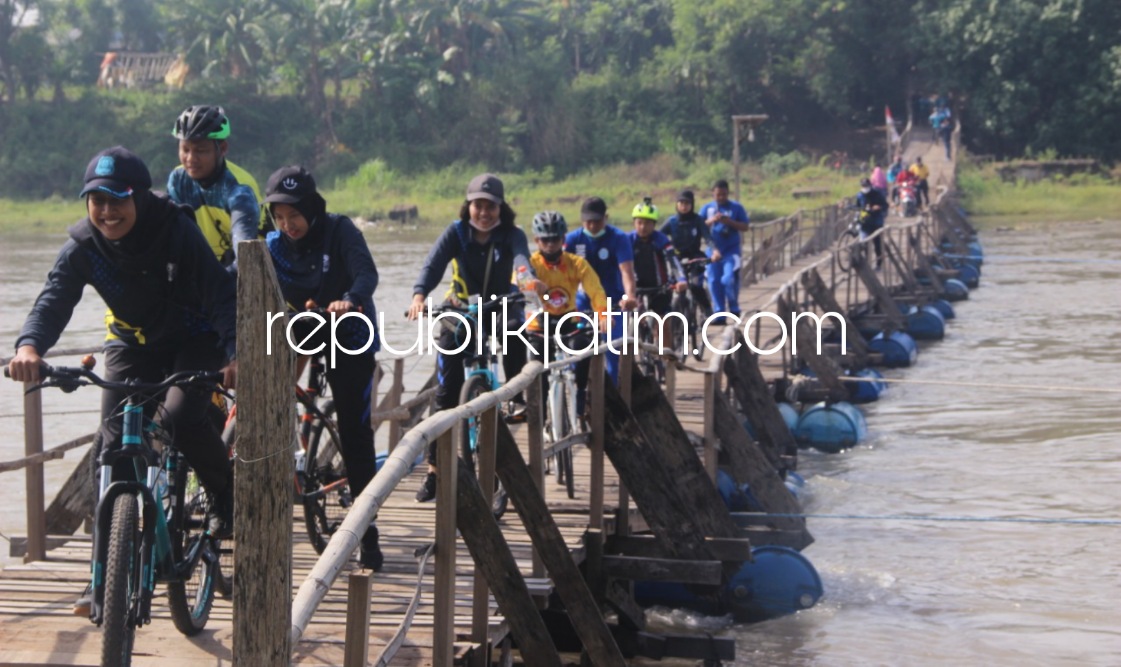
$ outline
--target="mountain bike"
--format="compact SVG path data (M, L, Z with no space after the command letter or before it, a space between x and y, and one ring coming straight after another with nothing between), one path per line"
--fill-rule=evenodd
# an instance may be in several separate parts
M496 309L501 312L502 303L516 304L524 302L524 294L514 294L481 303L477 302L466 305L444 304L432 310L433 314L456 313L466 318L471 337L467 352L463 358L464 382L460 392L459 405L463 405L476 398L499 388L501 384L498 378L498 355L496 351L493 332L484 332L479 322L487 322L486 314ZM480 416L465 418L459 445L460 455L471 472L475 473L477 469L476 463L477 445ZM497 476L491 502L491 512L497 520L503 516L508 506L508 496ZM455 329L458 337L462 332L458 329L464 323L453 324L454 318L441 318L441 325ZM483 335L481 351L475 336Z
M136 628L151 622L151 604L157 580L166 583L168 606L176 629L190 637L204 630L213 604L218 566L218 541L208 532L206 517L212 501L181 453L173 445L173 434L144 413L146 404L159 400L170 387L220 391L221 372L179 371L160 382L106 381L93 372L94 359L87 356L80 367L42 367L43 380L28 392L54 386L68 393L87 385L127 392L128 397L111 418L123 422L120 443L105 443L99 456L100 474L93 538L90 620L103 628L101 665L130 665Z
M550 355L544 436L552 455L546 457L547 467L555 463L556 483L565 485L568 498L575 498L572 444L569 439L581 430L580 416L577 407L577 385L575 362L566 363L570 356L557 342L561 342L570 349L583 347L577 340L589 336L588 321L573 316L565 325L572 329L564 333L558 332L552 333L548 348ZM546 332L536 331L532 333L535 344L544 345ZM596 315L584 313L592 318ZM568 322L576 321L570 326Z
M635 352L639 355L638 366L646 376L656 379L660 384L665 382L665 362L660 352L661 332L654 329L652 317L642 317L638 322L638 334ZM650 302L653 296L669 292L671 288L664 286L659 287L637 288L638 307L631 316L635 318L647 313L653 313ZM678 318L670 317L670 345L680 344L682 341L675 341L674 329L678 330L677 337L681 337ZM628 334L632 330L633 324L628 329Z
M680 360L684 362L690 352L699 361L704 359L705 348L701 334L704 323L708 317L712 315L711 299L707 293L707 282L705 278L705 269L712 262L707 256L688 259L682 259L681 263L687 276L688 288L684 294L675 295L673 310L684 314L687 324L687 331L684 336L676 319L672 325L674 351L678 352ZM696 297L698 289L705 297L704 303Z
M834 245L834 253L839 269L843 272L847 272L859 263L863 256L863 244L857 243L861 236L862 224L869 217L870 213L855 206L851 206L846 209L852 212L850 221L846 228L839 235Z
M315 355L309 360L306 385L301 386L297 383L294 388L297 410L296 442L293 446L296 470L294 483L296 497L303 510L305 528L309 541L317 553L322 553L330 539L342 521L353 502L341 453L341 443L334 417L334 403L330 399L322 400L328 391L322 355ZM236 450L237 426L237 404L231 408L222 438L232 458ZM228 554L223 553L223 572L227 572ZM220 592L224 594L229 581L224 576Z

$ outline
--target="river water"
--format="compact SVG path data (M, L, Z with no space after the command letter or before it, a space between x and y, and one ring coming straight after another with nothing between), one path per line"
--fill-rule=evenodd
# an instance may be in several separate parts
M815 608L781 619L748 626L729 626L720 620L676 615L671 623L703 627L737 636L738 665L1121 665L1121 526L1078 524L1080 520L1121 521L1121 408L1121 343L1116 322L1121 307L1121 223L1053 224L984 233L985 259L981 287L957 305L945 341L923 345L916 367L890 372L888 376L917 383L895 385L876 403L865 407L871 436L857 448L837 455L803 451L799 470L807 479L804 501L806 512L847 518L810 518L809 525L817 541L804 552L822 576L826 595ZM63 238L38 235L0 238L0 339L11 342ZM412 334L400 318L429 241L380 235L370 241L382 278L376 305L387 314L389 339L403 344ZM47 446L90 432L96 421L97 392L84 390L71 395L45 394L46 412L90 412L49 417ZM0 385L0 461L21 456L20 395L16 384ZM59 346L94 345L100 337L103 308L91 291ZM0 532L23 533L23 475L0 474L0 492L10 508L0 516ZM71 457L47 465L49 498L73 465ZM1069 523L1024 523L1005 519L1048 519ZM411 375L414 387L430 365Z

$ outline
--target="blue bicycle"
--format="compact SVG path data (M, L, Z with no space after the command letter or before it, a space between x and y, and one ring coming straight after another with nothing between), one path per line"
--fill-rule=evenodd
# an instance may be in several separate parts
M462 306L445 304L433 310L433 314L446 313L458 313L468 320L472 338L468 353L463 358L464 380L459 399L460 406L482 395L498 389L501 385L498 373L498 355L495 349L493 335L489 332L484 333L478 322L487 320L486 315L496 309L501 310L503 298ZM478 416L465 419L459 444L460 454L463 461L473 473L477 471L476 460L479 420ZM508 496L500 481L496 477L491 506L492 513L497 520L504 515L508 506ZM503 297L508 305L524 303L524 297L520 294ZM473 336L484 335L481 354ZM455 326L446 318L440 321L446 326Z
M171 434L144 413L145 402L159 399L171 386L221 392L221 372L179 372L158 383L106 381L92 372L93 358L86 357L79 368L43 366L42 381L27 391L56 386L68 393L87 385L128 392L128 398L113 418L122 420L122 436L119 444L103 447L99 459L101 473L93 536L91 620L103 628L101 665L130 665L135 629L150 622L152 602L156 581L166 582L168 603L175 628L189 637L201 632L209 619L219 572L219 543L206 529L210 500L183 456L173 447ZM162 443L159 449L153 446L153 440Z

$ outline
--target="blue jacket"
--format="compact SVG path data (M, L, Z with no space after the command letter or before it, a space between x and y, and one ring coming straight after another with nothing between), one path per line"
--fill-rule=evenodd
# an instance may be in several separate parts
M582 257L592 266L598 276L607 296L617 303L624 293L624 289L619 264L634 259L631 242L622 231L611 225L605 225L603 236L593 238L587 235L582 228L568 233L565 239L565 250Z
M429 252L413 290L414 294L428 295L440 282L448 265L452 263L452 282L448 295L465 302L470 296L482 295L489 299L491 293L500 297L516 292L517 288L512 282L515 258L521 256L528 264L529 252L527 239L524 232L513 224L502 223L494 230L485 245L472 240L470 223L458 219L446 228ZM488 248L493 248L489 277L487 276Z
M374 326L374 341L370 348L372 353L380 349L380 336L376 328L376 314L373 295L379 280L378 272L364 237L348 217L327 213L315 225L324 225L323 229L308 234L315 241L304 247L298 248L279 231L270 232L265 240L273 261L282 294L291 309L301 312L309 298L321 307L327 307L332 301L345 300L361 308L361 312ZM351 318L341 322L337 333L339 342L351 349L358 349L368 340L370 332L361 321Z
M217 258L226 266L235 265L237 242L256 239L264 223L263 212L259 205L260 195L257 183L249 173L226 160L215 182L207 187L192 179L181 165L172 171L168 179L168 195L175 202L189 206L195 211L195 219Z
M721 222L713 225L711 232L715 247L719 250L722 256L735 255L741 255L741 232ZM729 199L725 205L721 207L714 201L705 204L698 213L706 221L718 209L733 220L744 223L749 223L749 217L745 209L740 203Z

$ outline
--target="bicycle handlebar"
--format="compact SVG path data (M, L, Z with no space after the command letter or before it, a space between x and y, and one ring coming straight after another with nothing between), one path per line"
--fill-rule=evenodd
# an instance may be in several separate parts
M228 397L232 396L221 385L223 377L222 371L181 371L173 374L159 382L143 382L136 380L112 381L103 379L87 367L53 367L43 362L40 368L41 381L27 390L27 394L47 387L57 387L68 393L75 391L78 387L93 385L106 389L156 393L174 386L184 387L205 385L213 391L217 391ZM5 377L11 377L6 367L4 373Z

